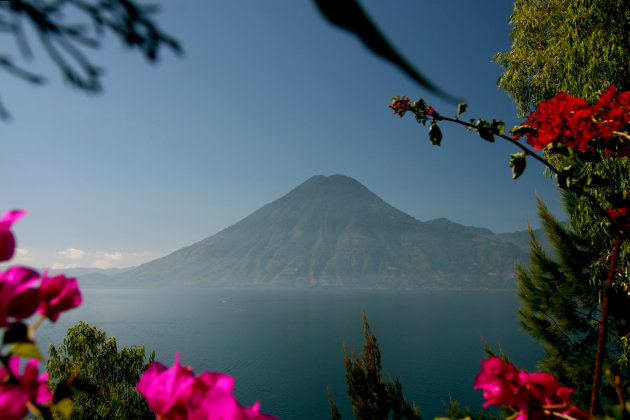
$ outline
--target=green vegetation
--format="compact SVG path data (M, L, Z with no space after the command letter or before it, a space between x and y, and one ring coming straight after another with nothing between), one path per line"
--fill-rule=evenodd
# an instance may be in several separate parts
M563 199L569 218L567 226L559 224L541 203L540 216L546 233L552 245L554 255L546 254L532 234L530 268L518 267L519 295L522 301L519 317L524 330L545 345L546 355L538 367L552 374L562 383L576 390L572 398L580 406L587 407L591 389L605 281L609 270L616 233L600 210L627 206L629 167L627 158L596 156L589 160L568 156L547 154L548 159L556 168L570 171L570 176L583 179L603 179L606 186L587 190L594 199L567 190L563 190ZM627 1L607 0L516 0L511 18L513 46L509 52L497 55L494 59L506 69L498 83L513 99L522 115L532 109L535 104L548 100L560 91L592 101L612 83L620 90L630 89L630 6ZM606 385L602 389L602 399L610 403L619 401L617 393L627 400L629 395L628 340L630 336L628 282L627 269L630 255L627 243L622 246L612 286L608 292L609 307L607 343L603 361ZM616 390L613 384L616 376L620 383Z
M136 384L146 368L155 358L153 350L145 362L145 345L127 347L117 350L116 338L107 336L100 328L90 326L87 322L82 321L68 330L67 335L59 346L50 345L47 369L52 387L66 386L84 391L72 397L73 407L71 419L117 418L122 419L154 419L155 415L149 409L145 401L136 390Z
M518 267L519 294L523 307L519 311L520 322L525 331L543 344L546 350L546 357L539 363L539 368L554 375L559 382L573 388L572 400L577 406L588 407L590 401L593 371L601 313L600 297L601 287L594 287L591 283L592 272L588 269L600 256L598 251L591 248L587 240L561 224L552 216L543 204L539 202L539 214L556 255L555 259L546 254L532 235L531 268ZM627 386L629 379L627 365L628 350L619 338L630 334L630 318L628 312L630 297L621 277L609 293L608 344L607 355L604 361L604 372L609 372L609 381L602 389L603 400L614 403L618 400L612 378L617 374ZM624 394L627 400L628 394L627 387Z
M516 0L510 21L513 44L510 51L496 54L495 59L505 70L498 83L514 100L522 116L538 103L547 100L562 90L574 96L584 97L588 101L597 97L602 90L613 83L621 90L627 90L630 86L630 11L626 0Z
M347 392L352 404L355 420L379 420L391 418L395 420L420 420L420 411L414 402L411 406L403 395L401 382L397 378L393 382L388 376L387 383L383 378L381 367L381 356L376 337L371 330L364 310L363 319L365 342L360 358L354 350L351 357L344 345L345 355L344 361L346 372ZM340 420L341 416L331 396L328 397L331 408L331 419Z

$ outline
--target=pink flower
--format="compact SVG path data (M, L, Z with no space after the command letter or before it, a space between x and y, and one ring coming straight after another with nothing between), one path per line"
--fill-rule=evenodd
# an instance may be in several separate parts
M206 371L196 377L189 367L180 367L179 362L179 353L176 353L174 365L169 369L158 362L153 362L147 369L137 384L137 389L145 398L149 406L157 415L159 419L170 420L272 420L276 418L259 413L259 405L255 403L254 407L241 407L233 395L234 379L230 376L220 373L214 373Z
M52 399L52 395L46 383L48 372L38 375L38 365L39 361L35 359L28 360L25 366L23 375L19 375L20 359L17 355L9 358L8 366L15 379L17 379L17 383L12 382L8 382L10 375L8 370L4 367L0 368L0 378L6 382L0 383L0 410L3 419L11 420L24 418L28 412L26 404L29 400L39 404L43 404L48 402Z
M504 361L497 357L491 357L490 359L481 362L482 367L480 372L474 380L473 389L484 389L483 394L486 401L482 407L487 407L491 405L498 405L517 406L521 404L523 399L522 387L518 369L514 366Z
M520 370L497 357L492 357L486 361L481 362L482 366L481 371L474 380L474 389L483 389L486 400L484 407L491 405L504 406L509 406L517 410L518 414L514 420L526 420L530 418L536 419L545 417L555 411L582 420L590 418L589 414L574 406L571 406L570 394L573 390L567 387L560 386L553 376L544 372L536 372L530 373Z
M39 279L39 274L30 268L18 266L14 266L9 268L5 273L0 272L0 327L4 327L10 324L9 318L18 319L24 319L30 317L36 310L39 304L39 291L31 286Z
M0 261L5 261L11 259L14 253L15 247L15 239L13 234L10 229L11 225L21 218L27 212L20 210L11 210L3 215L0 221Z
M173 366L169 369L160 363L156 362L151 363L140 379L137 385L138 392L145 397L150 408L153 411L161 418L175 420L184 420L188 418L188 403L192 395L195 378L191 369L187 367L181 367L179 364L179 354L177 352Z
M56 322L61 312L74 308L80 305L82 301L82 297L78 285L76 278L69 278L62 274L50 278L44 271L39 289L40 304L37 310L39 313L43 314L53 322Z

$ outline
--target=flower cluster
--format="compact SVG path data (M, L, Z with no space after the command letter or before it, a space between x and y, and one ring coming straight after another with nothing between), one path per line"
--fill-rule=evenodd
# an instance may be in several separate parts
M401 119L410 108L410 99L405 96L396 96L392 98L392 104L389 105L389 108L393 109L395 115L400 115Z
M515 420L539 419L554 412L577 419L587 419L591 417L588 413L576 407L571 405L570 394L573 390L567 387L560 386L552 375L544 372L535 372L531 373L521 370L497 357L492 357L489 359L481 362L481 371L474 380L474 389L483 389L483 394L486 401L483 406L487 407L491 405L513 407L518 413Z
M619 94L614 86L610 86L594 104L590 105L583 98L573 97L563 92L558 93L548 101L538 104L538 109L529 114L524 124L527 141L534 149L542 149L550 145L557 143L563 144L578 152L594 153L599 150L609 154L628 155L630 151L630 139L623 135L630 123L630 92L624 92ZM524 133L516 133L515 138L520 138Z
M12 266L5 272L0 272L0 327L7 327L15 320L20 320L28 318L37 312L54 322L56 322L61 312L74 308L82 303L82 298L76 278L69 278L62 274L50 278L45 271L41 277L34 269L20 266ZM7 261L13 256L15 248L15 239L10 229L11 225L26 213L25 211L13 210L6 213L0 220L0 261ZM40 280L39 288L33 287Z
M0 354L1 365L0 370L0 411L3 419L16 420L24 418L28 413L30 406L40 410L44 404L50 403L53 397L46 383L48 376L47 371L39 376L38 369L39 360L32 358L34 345L27 336L26 328L20 321L28 318L37 312L41 314L40 322L46 317L53 322L57 321L60 313L81 305L82 299L76 279L60 275L49 277L45 271L42 275L29 267L12 266L4 272L0 271L0 327L7 329L3 339L3 343L28 344L23 352L13 347L8 354ZM14 255L16 244L15 238L10 227L27 212L19 210L13 210L6 213L0 220L0 261L8 261ZM21 356L30 356L24 364L24 372L20 375Z
M175 362L171 368L167 368L159 362L153 362L147 369L137 384L137 389L145 398L150 408L158 415L158 419L169 420L272 420L276 418L260 413L258 402L252 407L243 407L237 401L232 392L234 379L227 375L220 373L213 373L206 371L196 376L190 367L179 365L179 352L175 357Z
M0 413L2 413L2 419L9 420L22 420L28 413L28 402L34 402L41 405L51 401L52 395L46 383L48 376L47 372L40 375L38 373L38 367L39 361L35 359L31 359L26 362L23 375L19 375L20 361L20 357L15 356L8 358L7 368L4 367L0 368L0 406Z

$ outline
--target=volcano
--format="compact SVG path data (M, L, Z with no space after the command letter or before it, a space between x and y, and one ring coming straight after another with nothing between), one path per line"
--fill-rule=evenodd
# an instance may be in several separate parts
M488 235L476 234L474 230L460 231L448 226L448 222L434 223L420 221L391 206L354 179L343 175L319 176L312 177L282 197L262 207L242 220L210 237L116 276L117 283L128 286L167 286L285 288L421 289L428 288L455 289L510 289L515 287L514 267L517 260L526 261L528 256L517 245L494 240Z

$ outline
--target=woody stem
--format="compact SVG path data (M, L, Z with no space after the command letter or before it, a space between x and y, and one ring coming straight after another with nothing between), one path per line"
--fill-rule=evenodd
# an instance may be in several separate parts
M608 297L614 275L618 257L621 239L621 234L616 236L607 280L604 289L601 311L601 317L598 340L592 391L590 407L590 414L594 415L595 411L599 404L599 394L601 379L603 356L607 330L608 304Z

